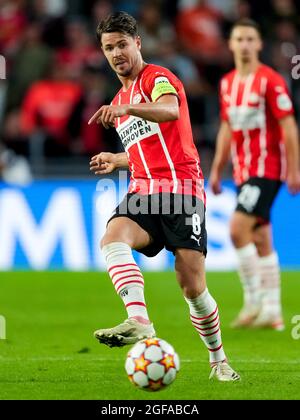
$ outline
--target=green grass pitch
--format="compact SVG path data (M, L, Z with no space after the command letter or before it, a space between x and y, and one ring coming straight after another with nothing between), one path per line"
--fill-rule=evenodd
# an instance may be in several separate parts
M175 382L168 388L159 392L151 393L136 389L127 379L124 369L124 362L128 347L111 349L97 343L91 334L96 328L113 326L127 318L121 301L115 294L107 274L99 273L20 272L16 273L1 273L0 314L5 316L7 325L7 340L0 340L0 399L95 399L99 400L120 399L163 399L300 399L300 341L292 338L292 317L300 313L299 297L300 293L299 273L283 273L283 299L286 330L282 332L263 330L231 330L228 325L241 306L241 292L236 273L208 273L209 289L219 303L221 316L223 340L226 352L233 366L243 377L240 383L220 383L208 380L209 369L207 352L199 337L190 324L187 308L175 279L174 273L145 273L146 295L150 315L155 324L158 336L167 340L174 346L181 359L181 370Z

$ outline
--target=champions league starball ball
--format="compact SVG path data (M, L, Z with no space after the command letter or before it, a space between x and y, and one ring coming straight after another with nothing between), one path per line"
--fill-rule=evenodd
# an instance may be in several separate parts
M150 338L137 342L131 349L127 355L125 367L129 380L136 386L141 389L149 391L157 391L162 389L171 384L175 379L180 367L180 363L179 358L172 346L164 340L157 338Z

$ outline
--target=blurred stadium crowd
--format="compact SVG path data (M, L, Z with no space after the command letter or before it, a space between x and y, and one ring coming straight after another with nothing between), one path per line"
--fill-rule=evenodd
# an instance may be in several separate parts
M87 126L88 118L104 103L109 103L119 87L119 83L107 64L96 41L95 30L99 21L108 14L117 10L126 10L138 19L145 60L167 67L183 81L187 92L196 144L200 151L205 175L209 166L218 126L218 83L221 76L232 67L232 59L226 45L229 28L234 21L243 17L252 17L260 23L264 34L265 45L262 60L276 69L287 79L297 110L300 109L300 82L291 78L292 58L300 49L300 2L295 0L154 0L0 0L0 54L6 58L6 80L0 80L0 146L4 152L0 154L0 168L6 166L15 154L27 157L35 176L66 175L78 175L87 174L88 157L103 150L120 151L121 145L113 129L107 131L96 125ZM7 148L14 152L7 153Z

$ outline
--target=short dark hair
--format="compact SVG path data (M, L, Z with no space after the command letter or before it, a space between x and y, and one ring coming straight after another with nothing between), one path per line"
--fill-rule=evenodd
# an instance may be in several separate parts
M105 33L120 32L129 35L133 37L137 36L137 23L134 17L125 12L120 11L110 15L99 23L96 32L97 39L101 43L102 34Z
M230 37L232 34L233 30L237 27L250 27L255 29L258 33L261 38L262 36L262 32L260 26L257 22L252 19L248 18L244 18L235 22L231 28L230 33Z

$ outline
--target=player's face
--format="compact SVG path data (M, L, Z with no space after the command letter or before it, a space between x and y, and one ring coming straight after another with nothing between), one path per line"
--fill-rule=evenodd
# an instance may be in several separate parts
M234 58L245 63L251 62L258 59L259 52L262 50L262 41L260 36L258 32L255 28L249 27L241 27L243 26L234 28L230 38L229 45L230 50L233 52Z
M101 40L102 42L102 47L104 54L113 70L120 76L124 77L128 77L132 74L133 70L139 61L140 57L141 42L139 37L134 38L128 35L118 32L113 33L104 33Z

